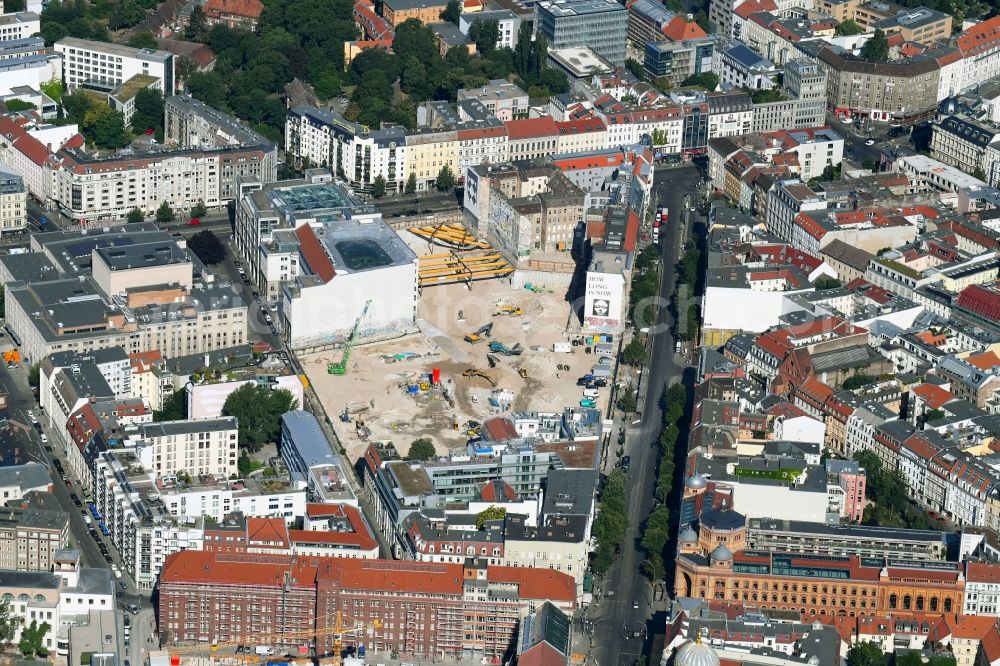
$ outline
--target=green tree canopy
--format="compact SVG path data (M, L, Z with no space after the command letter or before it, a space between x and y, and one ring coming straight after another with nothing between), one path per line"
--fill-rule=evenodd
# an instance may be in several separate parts
M163 141L164 96L160 90L153 88L144 88L135 95L135 110L131 121L133 132L141 134L150 128L154 129L154 134L158 140Z
M646 350L645 346L641 340L637 338L633 338L623 350L622 359L625 364L633 367L642 365L646 360Z
M469 27L469 31L468 36L471 41L476 44L477 51L484 54L489 53L495 50L500 36L499 22L494 19L482 20L484 19L476 19Z
M119 112L115 111L106 105L94 104L85 113L81 130L84 135L91 143L99 148L108 149L114 149L123 147L128 144L130 139L124 124L124 116Z
M455 177L449 165L445 164L439 171L435 185L439 191L446 191L454 189L457 183L456 182Z
M460 0L449 0L445 10L441 14L440 16L444 21L449 22L457 26L459 23L459 19L462 9L462 5Z
M163 402L161 410L153 412L153 420L157 422L166 421L182 420L187 418L187 393L185 389L175 391Z
M153 34L147 30L141 30L134 33L128 40L127 45L133 48L159 49L159 46Z
M199 201L192 207L191 212L191 216L198 218L206 216L208 211L205 205L203 200L199 199Z
M156 221L161 224L167 224L172 222L175 220L176 216L174 211L167 201L163 201L156 211Z
M49 652L44 641L46 634L50 631L51 627L47 622L38 623L37 620L32 620L30 625L22 628L21 635L21 639L18 647L21 653L28 659L32 659L36 656L44 658L47 657Z
M225 258L225 249L218 237L211 231L206 229L195 234L188 241L188 246L202 262L209 265L213 265L221 263Z
M838 24L835 30L835 35L840 36L851 36L863 33L865 29L853 20L849 19Z
M20 619L12 614L12 611L9 600L4 599L0 601L0 648L11 643L20 625Z
M884 32L880 29L876 29L873 34L864 45L859 53L859 57L863 60L873 63L884 63L888 61L889 55L889 47L888 40Z
M380 174L378 174L373 181L371 194L375 198L383 198L386 194L387 184L385 178Z
M415 172L411 171L408 177L405 187L405 194L415 194L417 187Z
M407 460L416 461L423 461L430 460L436 457L436 452L432 439L425 437L421 437L411 442L409 450L406 457Z
M848 666L886 666L886 661L885 656L881 648L876 643L870 642L860 642L851 647L848 651L846 660Z
M251 452L257 451L266 443L276 441L280 428L280 420L282 415L297 408L298 402L287 389L273 390L265 386L254 384L246 384L233 391L228 397L221 412L225 415L238 417L240 447Z
M145 220L145 215L141 210L137 208L133 208L127 215L127 223L133 223L131 224L140 223Z
M497 506L491 506L477 514L476 525L477 530L481 530L487 521L497 520L501 520L505 517L507 510L505 507Z
M194 7L190 15L188 23L185 29L185 37L190 40L203 41L207 34L207 18L201 5L195 3Z

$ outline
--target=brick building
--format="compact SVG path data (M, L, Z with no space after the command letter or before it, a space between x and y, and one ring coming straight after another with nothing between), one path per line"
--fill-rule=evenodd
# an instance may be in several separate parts
M576 595L573 577L553 570L488 566L470 559L465 565L453 564L209 552L188 550L172 554L164 564L160 579L159 612L160 632L173 641L266 643L284 649L314 648L316 655L330 655L334 645L334 629L339 612L345 625L359 630L344 639L344 647L363 642L369 653L395 653L401 658L440 658L469 653L501 658L512 646L520 617L549 601L566 612L574 611Z

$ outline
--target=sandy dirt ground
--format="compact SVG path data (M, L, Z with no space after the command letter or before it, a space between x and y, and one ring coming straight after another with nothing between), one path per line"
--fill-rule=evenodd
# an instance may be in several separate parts
M361 455L368 442L359 435L356 422L364 422L370 441L391 440L403 455L417 437L430 437L441 454L463 447L468 440L466 424L510 411L561 411L564 407L578 405L583 395L575 380L590 370L597 357L584 353L584 346L572 347L572 353L553 353L552 344L571 340L566 333L570 310L562 288L545 289L540 293L514 289L506 279L473 283L470 289L463 285L436 286L423 290L418 307L419 333L389 342L358 346L353 349L347 375L328 375L326 365L340 359L342 350L321 352L301 357L302 364L352 462ZM498 389L510 392L511 402L507 411L490 406L491 385L484 377L463 377L465 369L481 370L494 380ZM510 347L519 342L524 352L519 357L496 354L497 366L490 369L487 357L491 339ZM437 367L442 381L438 387L409 394L406 386L419 383ZM464 336L493 321L492 336L474 345L463 341ZM502 304L523 309L522 317L494 315ZM608 390L603 388L597 406L605 408ZM352 420L346 424L338 418L346 407ZM526 380L517 373L520 367L528 371ZM569 365L569 370L558 370L559 365Z

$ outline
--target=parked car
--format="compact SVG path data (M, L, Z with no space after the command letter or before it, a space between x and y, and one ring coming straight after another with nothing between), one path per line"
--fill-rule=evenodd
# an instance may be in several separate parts
M201 221L200 218L194 217L193 217L188 221L187 225L190 226L196 226L201 225Z

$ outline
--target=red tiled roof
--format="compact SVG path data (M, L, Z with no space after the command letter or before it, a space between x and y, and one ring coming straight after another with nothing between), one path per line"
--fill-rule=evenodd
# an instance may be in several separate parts
M980 52L996 44L1000 39L1000 15L981 22L964 31L957 37L956 45L963 55L967 57L971 54Z
M43 165L52 153L39 141L28 134L24 128L7 116L0 116L0 133L7 137L14 145L16 149L37 165Z
M995 322L1000 321L1000 294L995 290L978 285L971 285L960 292L957 302L958 306Z
M260 0L206 0L203 6L205 13L210 16L227 15L256 20L260 18L264 5Z
M589 116L573 120L564 121L555 123L557 130L560 135L570 135L605 131L606 127L601 119L593 116Z
M336 272L330 260L315 233L310 225L304 224L297 229L295 233L300 243L300 251L312 271L318 275L325 282L332 280Z
M1000 358L993 350L979 354L971 355L965 358L968 363L981 370L988 371L1000 366Z
M997 617L991 616L957 615L953 621L952 616L948 615L946 619L951 629L951 635L953 638L974 639L982 639L997 622Z
M954 396L948 391L937 385L925 383L911 388L911 392L922 399L926 405L932 409L936 409L954 399Z
M542 641L517 656L517 662L518 666L564 666L567 662L567 657L546 641Z
M506 121L504 123L507 128L508 137L512 140L518 140L551 136L557 136L559 133L556 123L549 115L537 118L521 119Z
M748 18L751 14L764 11L772 12L777 10L777 6L773 0L748 0L737 7L733 12L738 16L744 19Z
M247 518L247 533L248 543L258 542L270 542L276 545L287 547L289 542L287 525L282 518L252 517Z
M481 426L492 441L501 441L518 438L517 432L512 421L503 417L494 417L485 421Z
M302 530L288 530L289 540L294 544L320 544L349 547L369 551L378 548L378 543L362 519L360 513L355 507L344 505L342 513L350 522L353 531L324 531Z
M696 23L692 21L686 21L677 15L662 30L665 36L674 41L678 41L702 38L707 36L704 30Z
M549 569L517 567L490 566L488 570L488 580L495 582L513 583L519 585L518 596L522 599L537 599L550 600L556 602L573 602L576 598L574 578L565 573Z
M966 566L966 580L969 582L981 582L1000 583L1000 564L989 563L985 562L967 561Z

